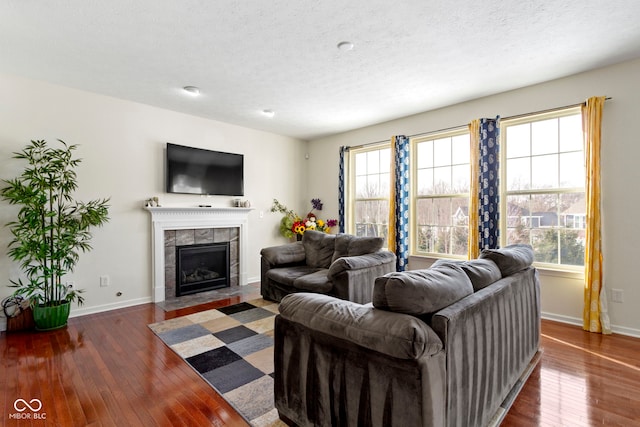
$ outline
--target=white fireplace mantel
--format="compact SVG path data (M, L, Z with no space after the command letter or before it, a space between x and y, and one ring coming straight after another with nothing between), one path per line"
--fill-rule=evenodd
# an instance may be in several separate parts
M248 215L252 209L248 208L224 207L146 207L151 214L152 236L152 291L154 303L164 301L165 297L165 272L164 231L171 230L213 228L239 228L239 285L247 285L247 272L246 251L248 239Z

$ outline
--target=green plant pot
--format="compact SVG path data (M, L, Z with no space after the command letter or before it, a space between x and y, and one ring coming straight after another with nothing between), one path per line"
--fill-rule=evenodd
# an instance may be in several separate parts
M37 305L33 306L33 314L36 330L41 331L45 331L58 329L64 327L67 323L70 311L70 302L64 302L60 304L51 306Z

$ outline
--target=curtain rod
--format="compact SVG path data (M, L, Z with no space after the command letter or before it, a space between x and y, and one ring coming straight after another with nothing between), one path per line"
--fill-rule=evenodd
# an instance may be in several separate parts
M577 107L585 105L586 101L584 102L558 107L532 112L506 117L500 118L503 120L510 120L528 116L533 115L542 114L558 110ZM458 129L469 126L467 123L462 125L454 126L446 128L424 132L416 134L408 135L409 138L420 136L449 131ZM389 142L390 138L389 139L380 141L363 144L355 146L346 146L346 150L364 148L366 147L384 143ZM605 101L613 99L611 97L605 97Z
M583 106L586 104L586 100L585 102L578 103L564 106L547 109L534 112L527 113L506 117L500 118L503 120L510 120L528 116L533 115L542 114L559 110ZM613 98L611 97L605 97L605 101Z

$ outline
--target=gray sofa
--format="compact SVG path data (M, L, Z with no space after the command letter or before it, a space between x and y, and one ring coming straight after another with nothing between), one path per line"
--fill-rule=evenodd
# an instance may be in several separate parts
M286 295L298 292L308 292L325 294L363 304L372 301L373 286L375 278L394 271L396 258L392 252L381 249L384 242L382 237L360 237L347 234L330 234L309 230L304 233L302 241L261 249L261 293L263 298L278 302Z
M283 298L275 322L275 404L283 421L300 426L486 426L538 351L540 331L540 298L537 271L532 267L533 253L530 246L515 245L498 250L482 251L481 259L464 262L440 262L428 269L389 274L376 280L372 304L363 305L322 295L296 294Z

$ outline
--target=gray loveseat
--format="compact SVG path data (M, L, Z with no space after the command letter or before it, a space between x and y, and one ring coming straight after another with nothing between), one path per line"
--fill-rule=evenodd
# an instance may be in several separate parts
M540 331L540 307L539 284L536 270L532 267L533 253L529 246L515 245L498 250L483 251L481 259L463 262L440 262L428 269L389 274L376 280L372 304L363 305L322 295L304 294L289 295L282 300L275 323L275 405L284 421L301 426L486 426L538 351Z
M278 302L286 295L298 292L309 292L325 294L360 303L372 302L373 283L375 278L394 271L396 258L392 252L381 249L384 242L382 237L359 237L347 234L330 234L309 230L304 233L302 241L261 249L261 293L263 298Z

